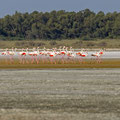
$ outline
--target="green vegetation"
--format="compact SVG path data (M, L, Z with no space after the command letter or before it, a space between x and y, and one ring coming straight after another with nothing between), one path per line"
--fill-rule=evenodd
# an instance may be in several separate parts
M44 13L35 11L31 13L21 13L17 12L13 15L12 16L8 15L3 18L0 19L0 39L3 40L13 40L36 39L48 40L65 39L74 39L79 38L85 41L87 41L93 39L103 39L107 38L112 39L116 39L120 38L120 13L116 13L118 12L103 14L105 13L101 11L96 14L88 9L85 9L85 10L77 12L67 12L63 10L59 11L55 11L47 12ZM53 44L55 43L50 43Z
M52 40L48 41L49 40L45 41L47 40L28 40L16 41L18 40L12 41L0 41L0 48L13 48L11 47L18 48L28 48L26 47L30 48L37 47L44 48L42 47L51 48L55 47L59 48L59 46L64 46L64 45L69 47L72 46L74 48L80 48L78 49L83 48L120 48L120 40L114 39L101 39L93 40L85 41L77 39L71 39L73 40L67 39L65 40L54 40L56 41Z

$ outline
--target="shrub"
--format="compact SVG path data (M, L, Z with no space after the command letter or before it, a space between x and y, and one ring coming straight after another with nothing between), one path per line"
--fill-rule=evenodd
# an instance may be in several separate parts
M15 46L25 46L26 44L26 42L15 42Z
M37 44L36 42L36 46L44 46L46 44L42 42L38 42Z
M29 43L30 46L35 47L35 42L31 41Z
M97 45L101 47L106 47L107 45L107 43L105 42L101 42Z
M83 41L81 40L78 41L73 44L78 47L82 47L83 43Z
M95 46L95 43L91 42L88 42L86 46L88 47L92 47Z
M57 45L57 42L55 41L51 41L49 44L52 46Z

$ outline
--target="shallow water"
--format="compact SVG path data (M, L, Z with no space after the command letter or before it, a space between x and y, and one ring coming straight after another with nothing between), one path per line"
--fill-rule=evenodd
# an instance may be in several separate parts
M107 59L111 59L112 58L113 59L120 58L120 51L108 51L104 52L104 54L100 57ZM98 51L94 52L96 51L89 51L88 54L89 55L85 58L95 58L91 56L92 53L96 53ZM15 58L19 58L18 52L17 51L13 57ZM46 56L43 56L39 55L40 58L46 58L47 57ZM2 55L1 56L1 52L0 54L0 58L2 58L7 57ZM56 58L60 58L62 56L57 55ZM31 58L31 56L27 56L27 58ZM64 56L64 58L67 58L67 56ZM76 56L76 58L79 58L79 56ZM49 58L49 57L48 55L47 58ZM8 55L8 57L9 57L9 56Z

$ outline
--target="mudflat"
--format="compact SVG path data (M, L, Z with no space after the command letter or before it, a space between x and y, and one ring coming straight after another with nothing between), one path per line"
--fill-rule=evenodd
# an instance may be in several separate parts
M34 120L32 119L41 120L50 120L48 119L57 120L97 120L120 120L120 68L117 69L51 69L47 70L47 69L43 70L13 69L6 70L1 69L0 72L0 119L5 120L13 119L18 120Z
M43 63L41 60L38 64L36 63L32 63L34 64L29 63L21 64L20 63L18 60L14 60L13 64L12 62L11 64L9 60L7 64L6 61L2 59L1 61L0 59L0 69L42 69L46 68L44 69L48 68L46 69L53 68L59 68L57 69L62 68L120 68L120 59L103 59L101 63L96 62L95 58L94 60L88 59L84 59L83 62L74 61L68 62L64 62L64 64L60 63L62 62L59 63L59 62L55 64L56 63L52 63L52 64L48 61L47 63Z

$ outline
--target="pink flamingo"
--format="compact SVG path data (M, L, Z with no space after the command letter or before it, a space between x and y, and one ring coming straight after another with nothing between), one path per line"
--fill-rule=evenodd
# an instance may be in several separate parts
M73 50L71 46L69 52L66 48L66 54L68 58L69 61L70 58L74 58L76 57L76 55L74 51L74 48ZM72 59L73 61L74 63L74 60Z
M88 56L88 52L86 51L85 53L82 49L81 51L75 54L79 55L81 57L80 60L80 62L83 62L83 58L87 57Z
M43 59L42 56L46 56L47 56L49 52L48 53L48 49L47 51L45 47L42 49L44 50L39 52L39 53L41 56L39 56L39 60L40 62L40 57L41 57L43 63L45 63L44 57Z
M67 51L67 47L63 46L62 52L61 50L60 53L62 56L62 62L64 65L64 56L65 56ZM65 48L66 48L66 49L65 50Z
M67 54L66 53L65 47L66 48L64 45L62 51L60 49L60 54L63 55Z
M39 63L37 57L39 54L39 48L38 46L37 50L36 52L34 47L33 50L33 51L28 54L31 56L31 63L35 62L34 61L34 56L37 63L38 64Z
M15 53L12 47L12 51L8 51L8 55L10 56L10 62L13 63L13 55L15 55ZM16 49L15 50L16 52Z
M99 63L101 63L101 57L104 53L103 50L99 50L101 51L91 54L91 56L96 57L96 61Z
M25 53L24 49L23 48L21 52L19 52L20 58L20 63L23 63L24 64L26 59L25 58L25 57L28 53L28 48L27 48Z
M39 54L39 48L38 46L37 51L34 51L33 56L34 56L37 63L38 65L39 62L37 58L37 57Z
M8 52L8 48L6 48L6 51L4 51L0 54L5 56L5 60L7 64L8 62L8 57L7 59Z
M56 55L55 50L53 47L53 51L49 53L49 55L51 58L51 65L53 62L53 57L57 56ZM55 63L56 65L56 62Z
M29 54L31 57L31 63L35 62L34 61L34 58L33 57L35 48L34 47L32 52L29 52L28 56Z

